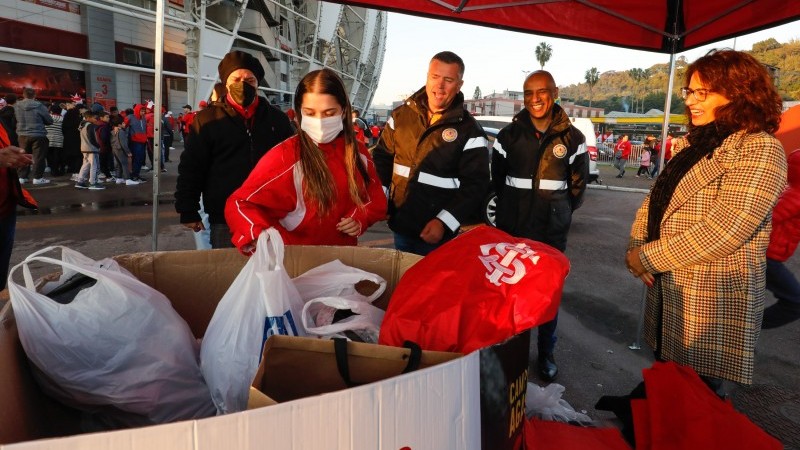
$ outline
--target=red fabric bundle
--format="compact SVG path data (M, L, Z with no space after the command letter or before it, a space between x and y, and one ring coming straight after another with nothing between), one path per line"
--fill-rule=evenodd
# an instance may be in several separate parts
M405 272L391 298L380 332L379 344L401 346L407 339L417 343L424 349L466 353L501 342L512 336L553 319L558 309L565 279L569 271L569 261L561 252L545 244L527 239L513 237L493 227L480 226L459 236L431 253Z
M656 362L652 367L643 371L647 398L632 401L632 405L637 450L700 449L711 450L715 449L724 450L747 449L778 450L783 448L781 443L754 424L744 415L736 411L730 403L722 400L702 381L693 369L670 362L664 363Z
M530 450L548 449L569 450L631 450L630 446L625 441L617 428L599 428L581 427L553 421L545 421L533 418L526 422L524 430L525 440L525 449Z

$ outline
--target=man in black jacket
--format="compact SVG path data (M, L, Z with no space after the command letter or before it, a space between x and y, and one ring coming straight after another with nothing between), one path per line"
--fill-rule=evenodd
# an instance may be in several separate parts
M211 244L213 248L232 247L230 231L224 217L225 202L230 194L241 185L263 155L274 146L294 134L287 116L264 98L257 95L257 85L264 75L264 69L258 60L250 54L240 51L232 51L225 56L218 66L219 77L227 86L227 97L197 113L191 125L179 163L175 207L184 226L196 232L205 229L199 215L201 195L205 211L209 216Z
M483 130L463 106L463 94L459 91L463 83L464 64L460 57L450 51L437 53L430 61L426 85L406 100L406 103L393 111L373 152L376 168L389 199L389 226L394 233L395 249L425 255L456 235L461 225L477 219L482 201L486 195L489 184L487 141Z
M565 112L555 101L558 96L558 89L551 74L545 71L536 71L529 75L524 82L524 110L517 114L511 123L500 131L494 144L492 160L492 179L498 198L496 217L497 227L513 235L543 242L561 251L565 251L573 211L581 205L587 182L589 159L583 134L573 125ZM544 381L553 381L559 372L553 356L557 318L540 326L538 332L538 352L539 374Z

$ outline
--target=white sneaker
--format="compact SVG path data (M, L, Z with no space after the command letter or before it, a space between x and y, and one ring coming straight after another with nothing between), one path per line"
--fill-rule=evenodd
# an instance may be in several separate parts
M116 184L126 184L126 180L121 178L116 178L115 180Z
M50 183L50 180L45 178L35 179L34 177L33 182L32 180L33 185L42 185Z
M142 181L130 179L126 179L128 180L124 180L124 182L126 185L127 186L131 186L138 185L142 183Z
M80 174L74 173L76 174L72 174L70 178L71 181L75 181L77 182L81 181L79 175Z
M51 173L51 169L48 165L46 168L45 166L44 172L47 173Z
M141 166L141 171L148 171L152 170L151 167L147 166L143 166L142 168Z
M26 178L19 178L19 182L20 184L24 184L29 180Z

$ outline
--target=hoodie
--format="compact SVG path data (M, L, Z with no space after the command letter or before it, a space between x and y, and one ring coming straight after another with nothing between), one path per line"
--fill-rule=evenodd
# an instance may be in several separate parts
M51 117L47 108L39 102L34 99L24 99L15 103L15 113L17 121L17 133L19 136L34 137L46 137L47 133L45 126L53 123L53 118Z

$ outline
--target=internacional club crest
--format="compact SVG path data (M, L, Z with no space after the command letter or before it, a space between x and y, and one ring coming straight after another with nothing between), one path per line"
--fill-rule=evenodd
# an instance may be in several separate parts
M558 144L553 147L553 152L554 156L560 159L565 157L567 153L567 149L565 145L561 144Z
M497 243L493 244L485 244L480 247L482 256L478 256L487 270L486 277L492 284L499 286L503 283L510 284L515 284L521 280L526 274L525 258L529 260L534 264L537 264L540 257L531 247L524 243Z
M455 128L446 128L446 129L442 131L442 137L444 141L448 142L452 142L457 138L458 134Z

